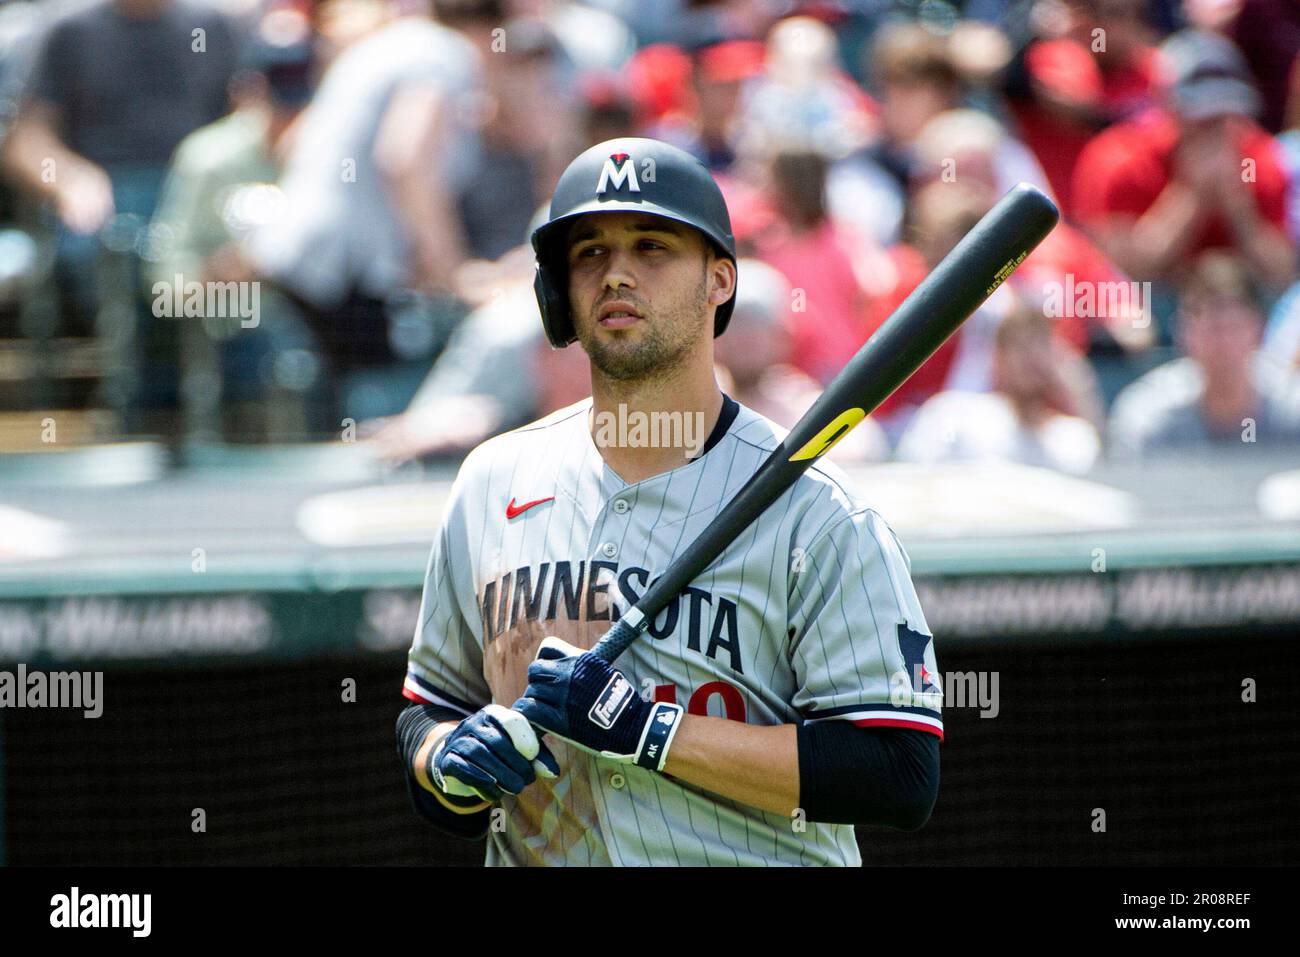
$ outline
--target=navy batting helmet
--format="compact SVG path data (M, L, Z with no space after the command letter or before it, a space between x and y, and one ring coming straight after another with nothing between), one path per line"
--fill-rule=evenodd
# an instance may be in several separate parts
M694 227L710 239L721 254L736 262L735 243L723 194L705 166L691 155L662 141L646 138L625 137L606 141L583 152L570 164L560 178L551 202L549 220L532 233L531 242L536 254L537 270L534 285L546 333L551 345L561 348L576 340L568 294L567 259L568 224L583 214L599 212L641 212L666 218ZM724 332L736 301L734 296L715 310L714 337Z

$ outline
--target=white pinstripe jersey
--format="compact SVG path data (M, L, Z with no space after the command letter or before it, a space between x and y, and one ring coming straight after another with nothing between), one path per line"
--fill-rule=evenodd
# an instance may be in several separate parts
M603 460L589 432L590 398L483 444L466 457L453 486L431 555L404 690L405 697L470 713L493 701L509 707L526 688L526 668L546 634L589 648L728 502L785 435L785 429L729 399L703 454L668 472L628 485ZM850 489L840 468L820 460L729 546L615 663L643 693L683 704L688 710L762 725L832 720L942 732L935 650L910 577L910 562L890 527ZM489 831L487 864L855 865L861 863L852 827L811 822L763 811L655 772L591 756L549 737L563 772L556 782L538 781L502 804L505 813Z

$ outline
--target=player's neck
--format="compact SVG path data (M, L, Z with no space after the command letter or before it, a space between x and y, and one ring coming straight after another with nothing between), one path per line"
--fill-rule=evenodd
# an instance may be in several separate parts
M588 423L593 441L605 462L627 483L635 483L683 466L700 454L721 413L724 401L709 364L697 370L684 368L680 374L659 375L636 381L611 380L593 372L592 408Z

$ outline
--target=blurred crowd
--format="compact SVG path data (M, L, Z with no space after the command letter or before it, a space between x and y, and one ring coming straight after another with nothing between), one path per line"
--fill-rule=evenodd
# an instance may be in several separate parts
M0 7L0 411L86 409L94 437L161 436L171 441L284 442L355 435L392 462L460 455L483 439L589 395L588 365L579 347L549 348L533 297L530 229L542 220L557 176L583 148L621 134L663 138L697 155L724 188L741 257L735 318L717 343L718 381L730 395L787 427L971 226L1016 182L1034 183L1056 199L1064 221L967 323L833 455L844 461L1013 461L1083 474L1100 461L1187 450L1300 446L1300 3L1288 0L659 0L35 0Z

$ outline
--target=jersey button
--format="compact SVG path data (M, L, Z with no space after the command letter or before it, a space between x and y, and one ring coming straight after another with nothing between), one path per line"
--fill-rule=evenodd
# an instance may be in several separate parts
M615 772L610 776L609 781L611 787L616 790L622 790L626 784L625 776L621 773Z
M612 542L608 542L603 544L600 548L601 553L608 558L612 558L616 557L618 550L617 546Z
M613 503L613 511L620 514L626 513L630 507L629 503L624 499L616 499Z

